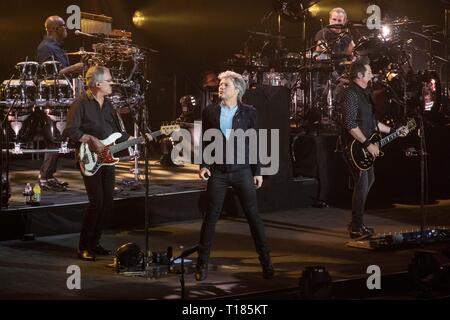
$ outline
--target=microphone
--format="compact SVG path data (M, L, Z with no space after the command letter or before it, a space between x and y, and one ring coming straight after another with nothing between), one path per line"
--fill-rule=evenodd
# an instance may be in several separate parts
M91 33L86 33L79 30L75 30L74 34L78 36L82 36L94 38L101 38L102 36L90 34Z
M372 79L372 82L375 83L381 82L380 77L379 75L374 75Z

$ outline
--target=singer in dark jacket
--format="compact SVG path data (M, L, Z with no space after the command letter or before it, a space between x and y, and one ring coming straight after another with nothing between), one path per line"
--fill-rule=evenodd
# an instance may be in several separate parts
M222 164L218 163L207 164L204 162L200 167L199 175L201 179L208 181L207 190L207 210L202 224L198 256L195 275L196 281L203 281L207 276L209 255L216 224L221 213L226 192L228 187L232 186L239 198L248 222L262 268L264 278L272 278L274 274L263 223L258 213L256 189L261 187L263 180L257 155L255 163L251 163L249 140L245 139L244 145L235 145L234 159L228 159L224 150ZM219 89L220 104L208 106L202 113L202 127L203 133L210 129L220 130L224 145L230 142L231 130L241 129L245 131L251 129L258 130L257 115L256 109L241 102L242 97L245 93L246 83L241 75L231 71L226 71L219 75L220 84ZM244 163L237 162L238 148L246 153Z

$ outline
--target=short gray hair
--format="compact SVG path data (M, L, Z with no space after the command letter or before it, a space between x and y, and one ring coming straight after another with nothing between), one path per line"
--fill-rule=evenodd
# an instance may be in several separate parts
M232 71L227 71L220 73L218 77L220 79L218 80L226 79L231 79L236 89L239 91L238 96L238 101L241 101L244 94L246 90L246 83L242 75Z
M101 66L92 66L87 70L86 75L86 85L90 88L91 88L95 87L97 82L104 80L105 74L105 73L109 71L109 69L105 67Z
M343 8L339 7L337 7L330 10L329 15L330 19L333 12L334 14L334 12L339 13L344 15L344 19L345 21L347 20L347 16L346 12Z

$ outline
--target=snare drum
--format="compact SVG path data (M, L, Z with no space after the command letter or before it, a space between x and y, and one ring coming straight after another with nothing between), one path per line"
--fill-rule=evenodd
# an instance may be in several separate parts
M41 70L43 78L48 79L54 79L59 77L59 73L61 69L61 63L58 61L46 61L41 64Z
M42 98L47 100L47 105L51 107L68 107L74 100L73 91L70 83L65 79L58 79L56 80L45 80L41 81L40 86L42 89L43 94Z
M34 82L30 80L11 79L13 80L5 80L0 87L0 103L4 105L9 108L16 100L14 108L31 108L34 104L36 93L36 86Z
M18 78L22 79L27 80L32 80L36 81L38 77L39 66L39 62L30 61L26 61L24 62L20 62L16 64L16 69L19 71L20 77Z

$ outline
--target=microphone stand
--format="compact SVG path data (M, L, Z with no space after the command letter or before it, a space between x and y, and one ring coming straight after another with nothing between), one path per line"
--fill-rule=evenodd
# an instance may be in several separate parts
M185 301L185 282L184 273L185 275L184 258L185 258L199 250L199 246L197 245L193 247L185 250L178 256L179 257L174 258L172 263L174 263L179 259L181 259L181 270L177 273L180 275L181 295L181 299ZM179 248L183 249L183 245Z
M142 134L145 139L144 150L144 157L145 185L145 199L144 203L145 225L145 242L144 265L146 275L148 275L150 271L149 236L150 215L149 208L149 176L150 172L149 165L149 158L148 151L150 145L150 141L146 137L145 132L148 128L147 123L148 123L147 114L147 100L145 97L148 93L149 89L149 81L147 81L147 70L148 68L147 57L145 57L144 64L144 71L143 80L145 84L145 93L144 100L142 103L143 107L141 111L142 111L142 125L140 129Z
M420 228L421 232L420 243L422 245L424 244L425 232L425 227L427 223L427 214L425 208L425 201L428 201L428 183L425 181L428 180L427 165L427 154L425 133L425 129L423 117L423 110L418 114L419 124L420 154L420 170L421 174L420 201L420 207L421 219Z
M8 121L8 117L11 111L15 106L20 96L16 95L15 99L9 108L6 113L5 118L0 121L0 133L4 131L5 135L5 149L6 153L5 160L5 173L6 193L5 208L9 207L8 195L9 191L9 141L8 128L3 126ZM0 208L4 207L3 206L3 187L4 189L2 175L4 166L3 161L2 134L0 134L0 147L1 151L0 162Z

